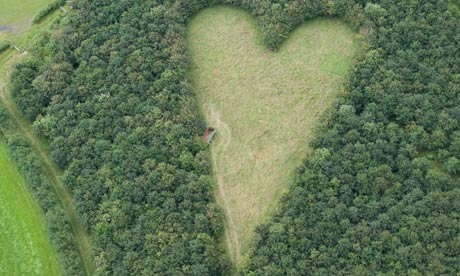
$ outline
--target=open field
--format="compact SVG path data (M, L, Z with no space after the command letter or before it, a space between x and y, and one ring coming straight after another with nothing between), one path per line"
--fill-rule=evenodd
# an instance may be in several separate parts
M212 155L217 186L216 195L227 216L226 241L232 259L238 265L242 263L247 252L255 226L263 222L275 209L282 194L286 192L293 180L294 170L308 154L308 145L321 114L332 105L342 90L342 83L357 46L358 37L345 23L337 19L316 19L300 26L291 35L278 52L274 53L264 47L255 20L247 13L239 9L223 6L204 10L193 18L189 26L188 35L189 50L192 58L190 73L194 88L209 125L217 128L218 133L212 147Z
M33 17L37 12L51 2L50 0L23 0L19 1L9 0L0 0L0 31L2 31L1 27L3 26L20 27L21 30L26 26L30 24Z
M57 256L48 239L45 227L44 217L40 210L28 192L23 178L19 173L13 162L8 158L6 146L0 141L0 249L0 275L8 275L12 276L17 275L61 275L57 260Z

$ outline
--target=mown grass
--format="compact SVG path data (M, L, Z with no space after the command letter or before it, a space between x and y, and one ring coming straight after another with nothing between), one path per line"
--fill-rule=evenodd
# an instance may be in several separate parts
M209 125L217 128L217 137L211 146L215 177L218 184L216 195L227 216L226 240L231 257L237 265L244 261L255 227L273 213L282 194L286 192L293 180L294 171L308 155L308 145L321 114L333 104L342 92L342 84L357 47L358 37L342 20L323 18L312 20L298 27L275 54L263 46L261 34L255 21L246 11L224 6L203 10L191 20L188 31L188 46L192 61L190 73L194 88Z
M7 149L4 143L0 142L0 250L0 275L6 275L10 276L21 275L44 275L48 276L57 275L62 275L57 260L57 254L51 245L47 236L44 220L44 216L28 191L24 179L20 174L12 161L8 156Z
M51 2L50 0L0 0L0 26L4 25L23 24L27 24L27 22L31 21L32 17L41 9Z

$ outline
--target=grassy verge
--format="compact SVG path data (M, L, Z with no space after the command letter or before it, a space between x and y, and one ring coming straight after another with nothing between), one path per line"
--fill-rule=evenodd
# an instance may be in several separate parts
M47 236L44 217L36 203L27 190L27 186L23 178L18 171L14 163L8 156L6 147L4 143L0 141L0 245L0 275L62 275L58 265L56 252L51 245Z
M56 245L60 250L61 258L66 266L66 271L72 275L80 275L78 264L80 257L83 264L86 275L92 275L94 271L94 265L92 262L90 239L80 223L77 216L72 196L63 185L59 177L61 172L51 161L47 144L35 135L30 124L18 110L16 106L9 96L6 83L7 84L10 73L14 65L27 56L34 43L38 41L43 32L49 29L53 23L60 14L59 10L45 18L38 24L34 25L26 33L0 33L0 41L8 41L19 49L12 47L0 54L0 106L4 107L15 129L8 134L13 137L18 133L20 138L25 140L30 146L26 146L26 151L31 151L29 154L39 159L41 168L34 168L32 174L43 174L47 181L39 181L41 185L48 184L45 189L52 189L60 202L54 202L59 206L49 207L50 216L55 216L50 220L57 221L61 221L61 225L47 225L56 234L66 233L70 237L55 236L51 237ZM74 248L72 242L75 242L80 256L75 256ZM15 153L19 158L24 155ZM72 233L75 241L73 241Z
M238 266L243 262L255 227L266 219L276 208L276 203L287 190L295 169L308 154L308 145L321 114L333 104L342 90L342 83L357 46L357 36L344 22L337 19L319 19L310 21L295 30L275 54L264 47L254 19L244 11L228 7L217 7L202 11L191 21L188 32L189 51L192 58L190 73L194 87L209 125L217 128L217 137L211 149L217 186L216 195L227 216L227 228L226 239L231 257Z
M61 181L60 176L62 173L56 165L52 161L50 157L48 145L42 140L34 134L31 126L8 96L3 93L0 88L0 102L6 109L19 134L30 144L31 150L34 154L41 162L42 169L53 191L57 197L59 202L55 202L60 205L65 213L68 222L70 226L70 232L65 234L72 234L75 240L86 275L92 275L94 272L94 264L92 260L91 245L90 238L79 220L72 195Z

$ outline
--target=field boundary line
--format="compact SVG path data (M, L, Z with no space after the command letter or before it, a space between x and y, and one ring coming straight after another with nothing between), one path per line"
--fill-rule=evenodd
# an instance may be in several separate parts
M90 237L86 232L78 217L73 197L70 191L65 186L59 178L61 174L60 170L53 162L49 156L48 152L42 144L40 140L33 132L32 128L20 112L13 101L9 99L6 87L0 83L0 102L6 107L11 119L17 128L31 144L32 148L36 153L41 161L43 168L51 183L60 203L66 214L79 251L86 275L93 275L95 269L92 258Z

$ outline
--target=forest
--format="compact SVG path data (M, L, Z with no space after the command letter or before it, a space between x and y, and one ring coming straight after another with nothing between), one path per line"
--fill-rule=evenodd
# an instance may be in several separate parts
M460 22L454 1L440 0L409 1L297 0L210 0L95 1L81 0L74 3L73 11L57 26L39 41L29 57L16 67L11 77L10 89L14 99L37 133L50 143L52 158L64 172L63 181L74 194L78 213L92 240L96 275L227 275L235 271L222 244L224 215L213 196L214 183L209 150L200 137L206 125L195 98L188 75L189 59L185 37L186 27L191 17L204 8L219 4L229 4L249 10L262 29L265 46L275 51L295 27L306 20L321 16L339 17L365 36L365 45L348 72L345 87L346 93L326 115L311 147L312 153L297 170L289 192L281 201L277 213L266 223L259 226L246 264L237 272L244 275L454 275L460 271L460 96ZM55 241L70 265L66 275L82 275L72 242L60 235ZM41 172L32 164L25 169L39 186ZM28 145L16 139L11 145L27 158ZM56 199L49 199L44 206L52 209ZM66 221L56 209L56 220Z

